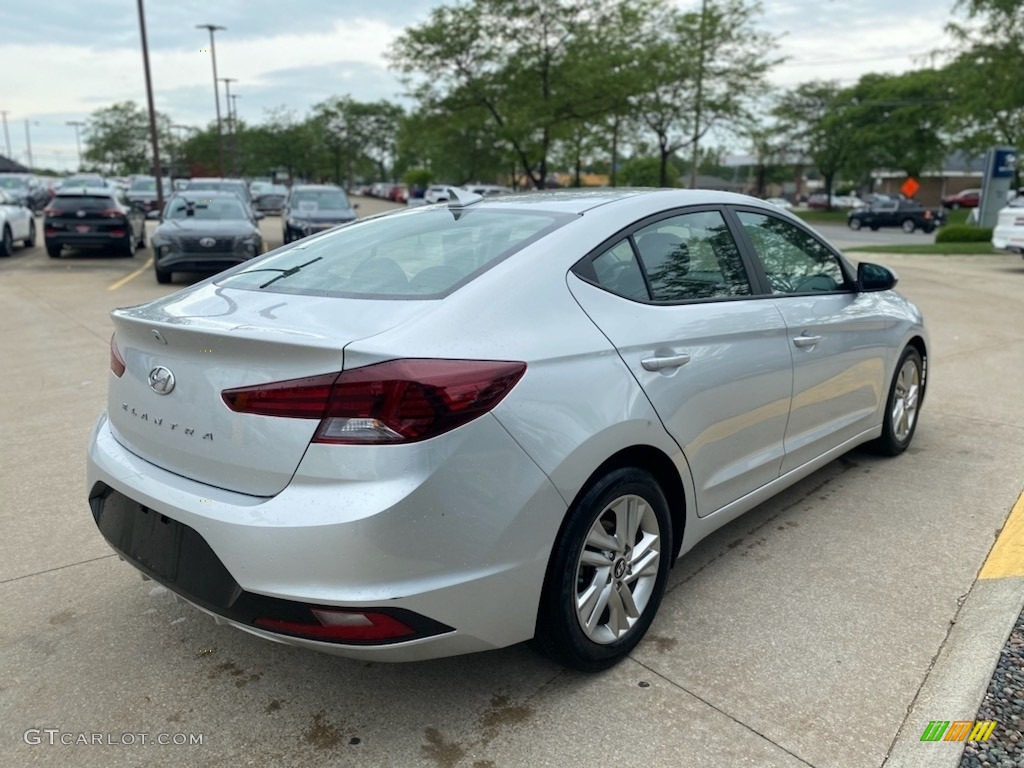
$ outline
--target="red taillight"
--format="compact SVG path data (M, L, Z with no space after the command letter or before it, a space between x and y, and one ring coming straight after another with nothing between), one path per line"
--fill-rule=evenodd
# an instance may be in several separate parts
M109 231L108 234L113 237L118 238L122 238L126 235L126 231L127 230L123 229L116 228Z
M115 340L115 335L112 335L110 342L110 368L116 377L120 378L124 373L126 368L125 363L118 350Z
M292 418L314 418L322 420L312 441L322 443L367 444L412 442L430 438L456 428L491 410L504 398L525 372L527 364L520 362L410 359L390 361L333 374L226 390L221 394L228 407L237 412Z
M253 621L254 626L271 631L323 641L343 642L347 641L362 642L378 642L410 637L416 634L415 630L388 614L370 611L364 612L328 609L324 608L313 608L311 612L316 621L293 621L263 617L258 618Z

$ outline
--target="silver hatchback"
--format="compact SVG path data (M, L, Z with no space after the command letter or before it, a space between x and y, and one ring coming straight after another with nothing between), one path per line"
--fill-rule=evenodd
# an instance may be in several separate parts
M374 217L307 238L150 303L113 312L109 403L91 435L87 494L99 530L124 559L219 620L268 639L369 660L413 660L495 648L529 640L570 667L598 671L623 658L642 638L657 611L671 563L709 533L859 444L897 455L912 441L926 384L928 340L918 309L893 289L897 278L884 267L862 262L857 268L789 212L748 197L695 190L605 190L483 197L460 193L446 203Z

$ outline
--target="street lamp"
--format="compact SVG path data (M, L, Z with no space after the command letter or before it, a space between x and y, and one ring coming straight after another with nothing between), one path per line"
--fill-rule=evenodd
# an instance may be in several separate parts
M208 30L210 39L210 47L215 95L215 100L217 123L218 138L219 170L220 176L224 177L224 155L218 81L216 61L214 33L219 30L226 30L226 27L210 24L198 24L195 28Z
M10 138L8 130L7 117L8 112L6 110L0 111L0 115L2 115L2 119L5 139L6 143L6 156L11 160L11 147Z
M68 121L66 124L74 127L75 131L77 151L78 155L78 170L82 170L83 165L83 161L80 140L79 128L88 124L84 121Z

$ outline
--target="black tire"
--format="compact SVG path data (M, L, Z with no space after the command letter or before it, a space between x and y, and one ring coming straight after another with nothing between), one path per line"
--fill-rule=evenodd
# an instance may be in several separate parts
M933 225L925 225L922 227L922 231L926 234L930 234L934 232L935 230L935 226Z
M168 284L172 282L172 271L162 269L154 264L154 268L157 281L160 284Z
M54 258L59 258L62 250L62 246L58 244L48 242L46 245L46 249L49 257Z
M871 231L878 231L879 227L879 225L875 224L871 224L870 227Z
M959 209L960 208L960 204L956 202L954 202L949 205L950 209L955 211Z
M3 229L2 236L0 236L0 258L5 258L11 256L13 249L13 242L11 230L5 225Z
M136 243L137 249L145 249L147 246L146 235L145 231L145 227L143 224L143 228L139 237Z
M35 247L37 234L34 219L30 223L30 228L28 237L24 239L23 243L24 247L29 248Z
M629 467L614 470L592 484L570 508L550 557L538 612L534 643L541 651L563 665L583 671L594 672L609 668L627 656L644 636L656 613L665 589L672 553L671 517L664 494L651 474L639 468ZM616 526L625 518L612 511L612 507L643 502L632 542L627 543ZM578 596L590 592L599 596L589 608L594 624L589 631L583 625L579 612L589 610L586 606L577 607ZM598 525L609 542L622 548L602 550L588 539ZM585 548L590 558L598 557L601 567L583 562ZM628 624L624 629L610 626L617 615ZM625 596L638 613L634 618L620 596ZM642 541L645 545L641 554L635 546ZM631 566L643 563L634 576ZM609 559L606 570L600 557Z
M118 244L117 251L122 257L131 258L135 256L136 250L136 240L133 232L129 231L126 238L122 242Z
M858 218L852 218L848 220L848 225L851 230L856 231L860 230L863 226L863 222Z
M287 228L283 231L282 238L283 244L289 244L291 241L289 234L289 230Z
M902 221L900 225L902 230L906 233L910 234L914 232L916 228L916 224L911 218L907 218Z
M920 407L923 401L925 380L923 362L920 354L916 348L908 346L903 351L896 365L885 407L882 436L868 444L875 453L887 456L896 456L905 451L912 441L916 429ZM903 424L902 419L897 422L896 405L901 398L903 403L900 413L906 413L908 409L908 400L912 399L913 405L909 418L909 425ZM912 381L912 377L901 376L908 365L916 367L916 387L912 394L907 391L908 380Z

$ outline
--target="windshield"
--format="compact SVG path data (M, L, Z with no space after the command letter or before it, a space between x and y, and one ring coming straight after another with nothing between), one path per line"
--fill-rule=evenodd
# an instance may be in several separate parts
M307 211L348 209L349 203L342 192L338 190L311 190L309 191L297 191L293 193L290 204L292 208L300 212Z
M138 192L154 192L156 189L156 183L154 178L140 178L133 180L129 191ZM163 192L168 192L170 186L168 180L164 179L162 183Z
M205 220L235 220L248 218L240 202L233 198L216 199L186 198L176 197L169 202L165 219L176 220L191 218Z
M9 189L21 189L27 187L28 185L26 180L21 178L8 178L0 177L0 188Z
M241 288L310 295L389 298L439 297L486 271L495 264L574 218L571 214L532 211L524 212L475 209L455 212L445 209L418 209L413 213L382 216L356 222L306 240L220 276L216 284L229 283L231 288ZM282 276L276 281L273 272Z

